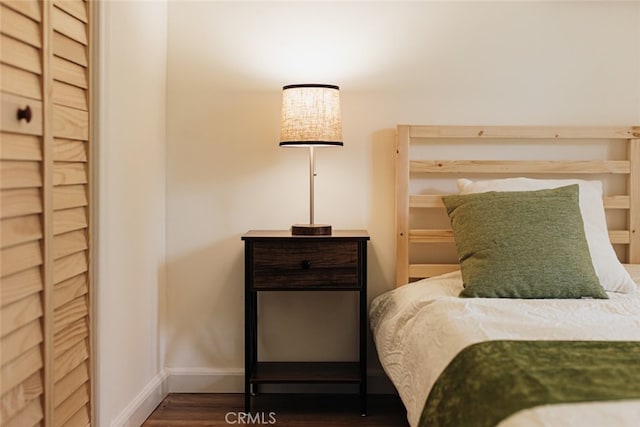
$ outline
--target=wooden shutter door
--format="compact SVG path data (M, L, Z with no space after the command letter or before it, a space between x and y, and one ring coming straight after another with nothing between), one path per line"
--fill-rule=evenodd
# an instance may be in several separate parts
M82 0L26 0L8 1L0 0L0 94L2 101L0 132L0 273L1 287L0 300L1 426L91 426L91 311L89 262L90 240L90 100L89 3ZM23 111L23 118L18 118L18 110ZM27 105L32 115L28 119Z

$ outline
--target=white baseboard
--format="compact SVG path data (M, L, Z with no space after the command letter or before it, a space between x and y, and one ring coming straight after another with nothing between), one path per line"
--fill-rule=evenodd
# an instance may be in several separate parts
M143 389L136 397L110 424L111 427L139 427L162 401L168 395L168 375L165 370L155 376Z
M168 385L169 393L244 393L244 369L223 369L201 368L166 368L168 375Z

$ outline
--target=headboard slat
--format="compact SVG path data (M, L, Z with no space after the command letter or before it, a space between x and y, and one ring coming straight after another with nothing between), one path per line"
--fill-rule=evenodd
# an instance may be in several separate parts
M468 138L501 139L615 139L628 139L640 136L638 128L606 126L600 127L556 127L534 126L452 126L414 125L410 127L410 138Z
M450 229L409 229L409 243L455 243L452 229ZM630 244L631 240L631 230L610 230L608 232L611 243L616 244Z
M462 161L440 160L431 160L429 161L410 161L410 173L504 173L511 174L515 173L526 174L596 174L600 173L630 174L630 161L505 161Z
M628 154L628 158L631 164L631 169L628 180L628 191L630 195L630 207L628 215L628 220L630 232L629 263L640 263L640 138L629 140ZM635 137L640 137L640 128L634 128Z
M409 208L443 208L442 195L436 194L431 194L427 195L409 195ZM607 196L603 197L604 209L620 209L625 210L630 208L630 197L626 195L619 195L615 196Z
M430 277L447 273L460 269L458 264L411 264L410 266L409 273L410 277Z

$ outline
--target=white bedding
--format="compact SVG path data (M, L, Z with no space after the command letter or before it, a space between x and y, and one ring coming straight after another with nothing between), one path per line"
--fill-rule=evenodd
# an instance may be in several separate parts
M609 300L541 300L462 298L456 297L463 287L459 271L406 285L379 296L373 300L370 310L370 320L377 349L383 368L396 387L406 408L410 426L417 426L428 393L438 376L458 352L470 344L493 339L598 340L640 340L640 293L628 294L609 293ZM499 427L560 426L640 426L640 400L543 406L521 411L501 422ZM640 265L627 266L636 283L640 283Z

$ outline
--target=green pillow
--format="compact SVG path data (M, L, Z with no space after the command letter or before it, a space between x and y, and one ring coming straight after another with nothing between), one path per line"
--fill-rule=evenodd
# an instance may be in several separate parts
M595 273L591 259L578 202L579 186L574 184L564 187L536 191L492 192L444 196L443 200L451 222L463 279L464 288L459 295L465 297L544 298L608 298Z

